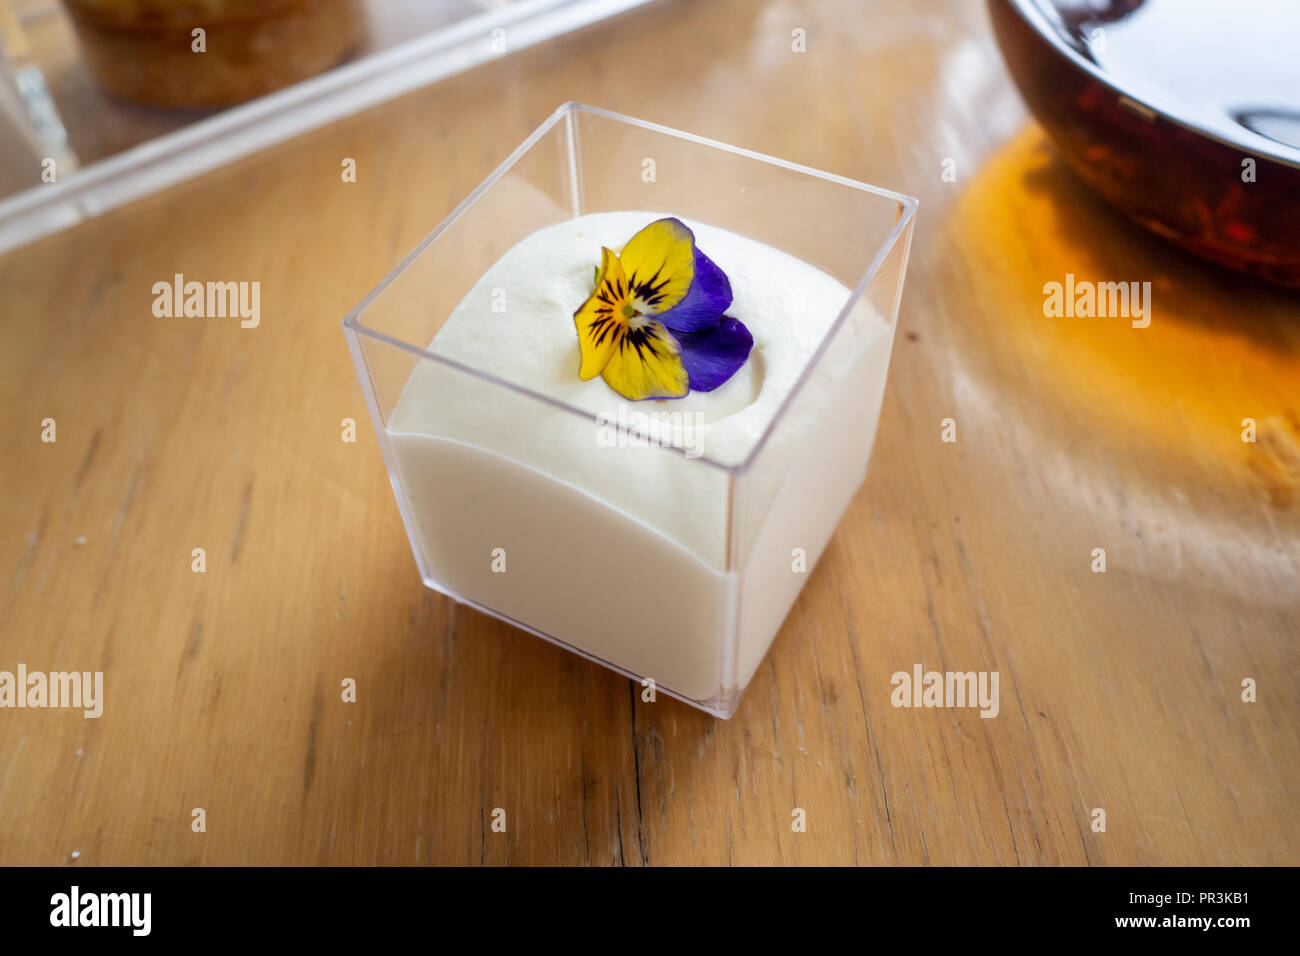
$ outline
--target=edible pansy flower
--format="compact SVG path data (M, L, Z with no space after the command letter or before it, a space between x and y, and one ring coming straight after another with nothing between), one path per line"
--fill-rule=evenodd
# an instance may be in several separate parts
M711 391L726 382L746 362L753 345L752 336L740 320L724 315L733 298L727 275L696 247L694 233L675 217L656 220L632 237L619 255L604 247L593 294L574 314L581 351L579 378L586 381L600 374L611 388L630 400L683 397L690 391Z

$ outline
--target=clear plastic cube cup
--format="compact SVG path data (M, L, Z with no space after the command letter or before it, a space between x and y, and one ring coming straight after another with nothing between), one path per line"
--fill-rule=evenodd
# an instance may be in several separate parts
M562 105L344 319L344 328L420 574L427 586L719 717L730 717L866 473L877 426L917 203L910 197L584 105ZM726 461L650 438L637 416L596 415L427 350L430 342L479 277L512 247L538 229L587 213L646 210L723 228L773 247L824 271L852 291L770 424L743 460ZM403 389L421 363L434 363L447 406L432 411L427 435L394 434L389 421ZM507 455L460 410L490 408L514 435ZM673 506L638 492L638 478L650 472L671 485Z

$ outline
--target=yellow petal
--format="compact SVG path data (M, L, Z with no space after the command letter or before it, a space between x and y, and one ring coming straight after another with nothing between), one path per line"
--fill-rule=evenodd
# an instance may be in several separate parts
M695 268L695 250L693 233L677 219L666 218L651 223L632 237L619 256L635 301L646 314L662 314L680 303L692 285Z
M579 377L582 381L590 380L601 373L627 326L629 318L623 307L628 302L626 278L616 255L609 248L602 248L602 263L600 269L600 281L592 295L574 315L580 344L581 358Z
M676 340L661 323L649 320L635 329L625 329L618 337L617 345L604 367L603 379L617 392L630 400L639 400L651 398L681 398L689 392L689 377L681 358L680 348Z

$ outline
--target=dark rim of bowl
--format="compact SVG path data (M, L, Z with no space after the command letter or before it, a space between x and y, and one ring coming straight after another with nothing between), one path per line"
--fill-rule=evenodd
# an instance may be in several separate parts
M1074 65L1120 97L1126 98L1167 121L1202 137L1248 155L1259 156L1300 170L1300 150L1242 125L1242 131L1249 136L1250 142L1230 139L1220 132L1207 128L1195 121L1178 115L1169 108L1152 102L1144 96L1120 86L1094 61L1082 55L1062 32L1063 23L1055 23L1042 9L1042 2L1050 4L1052 0L992 0L992 2L1005 2L1020 16L1025 23Z

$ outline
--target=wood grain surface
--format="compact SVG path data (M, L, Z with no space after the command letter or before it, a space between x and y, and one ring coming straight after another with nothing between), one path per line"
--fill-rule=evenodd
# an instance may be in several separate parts
M1200 264L1130 225L1075 182L1027 116L997 56L982 4L965 0L664 2L415 93L0 258L0 489L0 669L104 671L104 711L0 709L0 864L468 863L511 864L1279 864L1300 862L1300 299ZM922 200L873 467L731 721L720 721L667 698L645 704L629 681L421 587L339 326L340 317L546 116L572 98L916 195ZM990 720L969 709L894 709L889 677L913 668L1000 672L1000 713ZM261 322L154 317L152 284L180 272L191 278L261 282ZM1077 278L1152 282L1152 323L1043 317L1043 284ZM342 158L357 159L357 183L341 182ZM339 440L345 417L359 422L357 443ZM44 418L57 420L57 442L40 440ZM942 419L955 420L958 441L941 442ZM1107 572L1093 573L1093 548L1106 549ZM792 30L806 30L807 52L791 51ZM492 832L492 809L506 810L506 833ZM1257 421L1257 442L1242 442L1244 418ZM807 832L792 832L793 809L806 811ZM343 679L356 680L356 703L342 701ZM1258 700L1242 701L1244 678L1256 681Z

